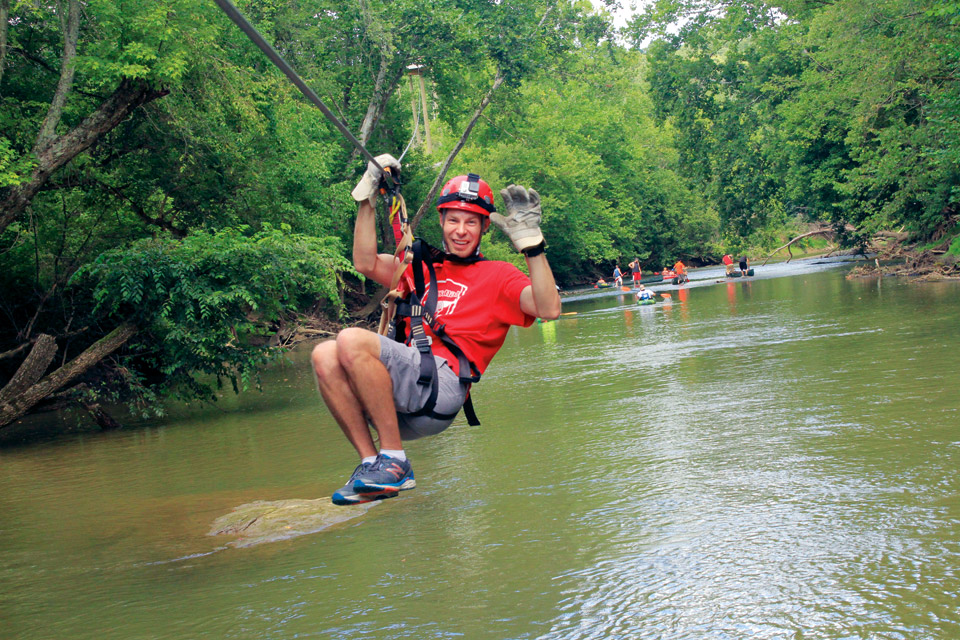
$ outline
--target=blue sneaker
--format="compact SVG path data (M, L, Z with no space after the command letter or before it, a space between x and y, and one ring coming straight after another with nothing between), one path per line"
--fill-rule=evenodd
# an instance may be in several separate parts
M397 491L375 491L361 494L354 490L354 485L355 481L360 474L372 468L376 463L361 463L353 472L345 485L332 494L331 500L334 505L343 506L356 505L389 498L397 495Z
M412 468L409 460L402 461L381 454L369 468L360 471L355 478L353 485L353 490L360 494L367 495L385 491L390 492L394 495L401 490L413 489L416 485Z

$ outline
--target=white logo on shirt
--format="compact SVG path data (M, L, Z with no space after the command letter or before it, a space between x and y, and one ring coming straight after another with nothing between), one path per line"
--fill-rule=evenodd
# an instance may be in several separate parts
M468 288L467 286L450 279L437 281L438 289L438 298L436 312L436 316L454 313L459 300L466 292Z

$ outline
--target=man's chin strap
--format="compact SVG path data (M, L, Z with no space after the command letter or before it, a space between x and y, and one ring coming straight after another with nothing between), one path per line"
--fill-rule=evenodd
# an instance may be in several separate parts
M477 249L473 255L464 258L448 252L445 241L444 243L444 251L440 252L438 250L437 254L442 257L442 261L462 264L470 264L484 260L482 255L479 250L479 242L477 248ZM441 261L435 259L435 263Z

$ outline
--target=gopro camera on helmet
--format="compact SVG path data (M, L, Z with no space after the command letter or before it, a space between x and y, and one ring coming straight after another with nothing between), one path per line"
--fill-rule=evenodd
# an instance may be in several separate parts
M458 193L460 199L468 201L476 200L479 196L480 184L480 177L476 174L471 173L467 175L467 179L461 182Z

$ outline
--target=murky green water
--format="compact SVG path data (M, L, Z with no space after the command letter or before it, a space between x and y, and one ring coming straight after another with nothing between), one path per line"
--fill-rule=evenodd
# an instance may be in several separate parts
M410 443L419 488L327 531L243 549L224 548L225 539L205 536L213 519L248 501L329 496L356 464L349 448L318 401L304 360L271 373L264 394L231 399L202 414L173 415L162 426L0 449L0 638L790 638L959 638L960 610L960 285L845 280L843 269L674 291L671 304L639 308L627 297L613 296L565 305L578 314L513 332L474 395L483 427L455 426L439 437Z

